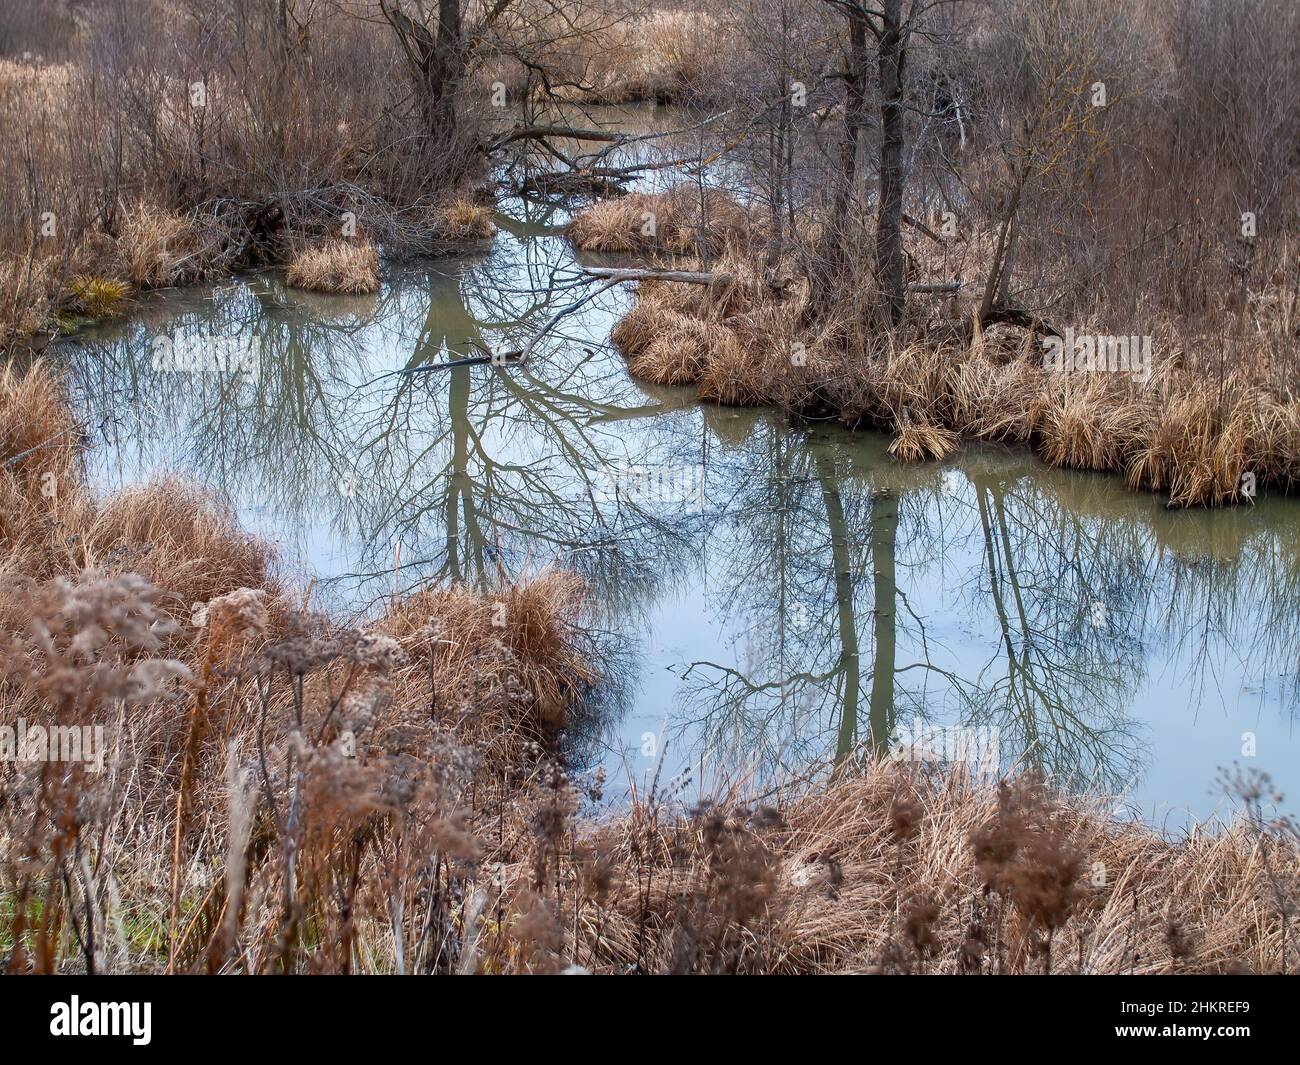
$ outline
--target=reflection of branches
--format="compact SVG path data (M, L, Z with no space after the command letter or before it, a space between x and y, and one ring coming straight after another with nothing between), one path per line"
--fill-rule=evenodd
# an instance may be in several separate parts
M983 705L976 720L995 722L1010 745L1034 763L1062 777L1099 775L1108 786L1124 783L1134 772L1132 731L1119 707L1125 694L1137 688L1144 665L1139 648L1124 641L1110 641L1098 626L1081 627L1080 601L1091 605L1097 592L1089 596L1084 567L1114 562L1125 567L1133 557L1130 553L1111 553L1081 534L1071 515L1044 513L1042 497L1009 494L1002 485L977 477L972 483L984 551L988 594L994 609L1003 657L987 664L978 676ZM1072 573L1085 582L1072 591L1064 576ZM1028 513L1012 512L1014 504Z
M800 445L797 437L768 422L744 461L728 465L733 474L716 493L726 500L727 535L718 539L728 567L720 610L752 618L746 632L746 669L740 670L705 662L694 663L683 676L685 704L696 743L716 756L743 741L761 773L794 759L802 762L822 753L823 731L817 721L836 708L850 725L856 713L860 668L856 643L856 593L862 569L861 556L855 556L844 515L846 507L821 455ZM838 640L826 642L827 632L838 632ZM832 566L825 566L824 551L830 552Z
M743 665L699 661L685 671L679 731L710 752L751 744L737 755L772 769L792 756L842 759L862 741L881 747L908 716L997 729L1004 757L1028 759L1062 780L1119 789L1135 780L1144 759L1139 726L1124 709L1146 681L1151 653L1168 632L1199 641L1196 656L1221 663L1233 657L1207 641L1239 632L1242 619L1258 615L1280 662L1293 671L1298 621L1294 554L1262 574L1239 564L1193 565L1162 552L1152 538L1151 507L1107 487L1108 506L1123 498L1127 512L1102 514L1071 496L1069 475L1007 478L986 456L974 455L961 477L949 470L941 494L883 457L862 461L855 446L846 463L841 448L814 437L789 450L787 432L754 439L734 467L745 471L722 519L729 534L710 553L725 555L721 612L744 627ZM965 569L966 625L996 636L996 656L972 661L970 644L955 651L928 631L935 610L949 613L953 566ZM870 688L866 722L860 722L858 658L871 664L860 681ZM1275 593L1251 598L1256 575L1260 586L1292 590L1288 611Z
M367 522L367 540L372 543L400 540L418 552L426 574L487 581L494 566L513 566L542 548L547 557L562 557L573 544L586 545L597 535L609 543L661 541L665 552L675 533L664 522L635 507L605 508L596 498L593 481L617 440L586 428L593 417L618 418L628 386L623 378L558 352L536 373L528 367L453 368L438 380L382 388L374 393L365 420L376 427L362 447L375 467L401 469L400 482L375 495L381 502ZM534 254L532 244L521 247L511 275L533 278L533 289L503 288L470 271L455 278L455 297L430 298L427 318L437 317L438 330L425 326L408 367L436 360L440 351L490 347L483 334L500 330L507 338L547 311L547 295L564 293L562 262ZM442 546L436 550L420 549L425 528L441 528ZM416 406L418 417L400 417L404 432L393 434L398 403ZM610 574L610 567L587 566L590 575Z
M448 577L484 583L527 558L539 563L600 538L609 546L579 560L579 567L614 591L609 598L627 604L630 590L649 597L652 571L631 555L671 557L683 541L681 515L670 521L630 500L597 500L596 479L603 463L626 451L615 430L624 413L639 417L648 407L622 373L567 354L564 336L536 371L452 370L435 383L384 374L382 369L419 366L451 353L488 347L493 332L505 338L531 330L575 275L561 243L498 241L498 251L486 263L452 262L447 269L404 272L373 301L370 314L322 324L294 309L295 296L266 281L227 289L212 302L167 323L178 351L216 330L250 338L257 356L255 375L163 375L151 370L146 330L71 349L89 407L128 410L143 469L164 465L191 469L233 501L278 513L279 527L318 528L326 517L340 536L352 536L350 587L390 578L393 544L402 543L406 580ZM609 309L594 303L577 327L584 336L609 319ZM153 432L140 433L150 410L157 411ZM640 582L621 581L619 573L640 572ZM513 280L509 287L493 283L500 271Z
M169 318L147 313L138 325L111 341L67 347L71 383L83 407L113 445L119 462L132 446L139 466L203 469L218 485L263 472L247 494L260 506L295 508L324 483L334 485L346 464L340 443L345 415L331 403L335 381L358 371L363 359L359 338L368 324L363 314L349 313L335 322L303 315L293 298L271 282L260 278L249 285L212 290L211 300ZM215 348L237 354L242 361L229 371L185 370L187 352L201 357ZM158 338L167 338L179 356L176 369L155 369L153 355ZM349 310L369 308L349 300Z
M999 729L1005 755L1030 759L1056 775L1116 785L1135 776L1144 756L1128 707L1159 655L1207 694L1222 688L1216 668L1284 679L1293 700L1300 663L1300 535L1286 511L1174 516L1099 479L1025 466L992 450L971 449L957 468L901 467L886 456L880 439L798 428L763 413L700 408L684 390L643 389L629 381L621 361L589 345L611 325L617 295L585 305L523 367L469 366L413 377L398 372L461 353L515 346L570 298L574 261L561 242L499 238L491 258L395 272L379 297L354 304L307 302L264 278L214 291L208 303L177 296L178 312L150 310L133 327L62 348L88 420L116 439L118 462L187 469L247 509L269 509L272 528L334 532L350 570L334 582L356 604L393 579L394 543L402 544L402 582L448 578L484 584L556 560L586 576L606 626L626 634L643 626L650 605L682 589L704 590L712 625L735 636L735 658L683 664L674 729L702 754L763 773L887 743L915 718ZM607 492L602 466L632 460L702 468L709 502L704 513ZM165 331L182 351L211 335L252 338L258 358L250 373L174 374L153 371L148 342Z

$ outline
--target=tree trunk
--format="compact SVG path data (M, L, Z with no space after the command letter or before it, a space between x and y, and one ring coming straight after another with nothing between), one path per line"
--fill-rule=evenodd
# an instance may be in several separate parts
M426 121L429 134L437 140L450 141L456 131L456 97L461 71L461 42L462 28L460 0L439 0L438 31L427 73Z
M903 77L906 54L905 39L901 17L902 0L884 0L878 53L881 101L882 135L880 150L880 197L878 206L876 260L882 317L888 324L896 325L901 321L905 303L905 266L901 232L902 218L904 124L903 97Z
M861 666L859 652L859 642L854 605L850 544L852 540L839 491L839 478L833 458L824 452L818 452L815 461L831 540L837 620L837 633L840 650L838 668L842 676L840 717L834 761L837 767L842 766L855 750L858 731L858 707L861 685Z
M1005 303L1017 231L1016 220L1029 171L1027 165L1019 175L1008 201L1007 209L999 229L998 238L980 306L979 317L981 324L987 323L999 298Z
M433 28L406 15L397 5L381 0L381 9L397 35L415 82L418 102L426 133L435 142L448 143L454 135L457 127L456 94L464 71L461 0L439 0L437 26Z
M844 123L844 135L840 150L842 187L840 191L839 216L846 216L851 205L860 200L865 179L867 36L867 24L864 14L853 12L848 15L849 50L845 72L846 92Z

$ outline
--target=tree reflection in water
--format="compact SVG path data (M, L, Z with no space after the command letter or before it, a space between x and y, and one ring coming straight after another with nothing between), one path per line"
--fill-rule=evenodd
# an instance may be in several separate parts
M395 270L378 297L322 298L287 291L271 275L151 301L124 327L104 328L59 348L86 419L102 438L90 459L100 483L113 486L170 467L194 476L235 503L251 523L289 538L338 607L372 610L394 589L448 579L483 586L553 562L580 570L592 586L596 626L610 633L608 669L635 703L638 664L629 653L650 627L672 628L675 609L707 618L715 641L678 663L674 704L641 708L668 721L677 764L705 764L715 775L769 779L891 748L899 734L926 722L998 730L1002 757L1034 763L1061 780L1116 790L1141 777L1152 756L1149 704L1166 687L1198 707L1236 713L1243 683L1289 718L1296 705L1300 650L1300 507L1275 500L1245 511L1177 515L1103 477L1042 468L1029 457L982 446L941 467L898 465L876 435L794 425L772 414L699 406L689 392L639 387L603 343L620 303L615 292L576 313L526 367L465 366L405 376L395 371L519 345L541 321L574 298L575 263L561 241L535 238L555 222L544 214L516 219L489 257ZM606 465L631 462L702 470L706 507L607 492ZM248 374L156 372L149 345L162 334L183 351L214 335L248 340L258 356ZM617 753L625 749L616 699L605 736Z

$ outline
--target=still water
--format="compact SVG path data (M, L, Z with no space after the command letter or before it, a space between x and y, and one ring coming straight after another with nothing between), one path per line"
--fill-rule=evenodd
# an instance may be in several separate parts
M126 322L89 331L58 345L82 415L96 437L90 458L94 483L105 492L175 471L229 500L247 528L279 544L288 574L340 617L373 615L391 595L433 581L493 582L559 564L586 575L611 677L597 727L580 740L584 764L606 766L611 802L658 775L689 799L734 780L775 781L872 747L1037 764L1069 785L1116 796L1132 815L1167 825L1229 812L1215 776L1233 761L1263 769L1300 800L1295 719L1300 700L1300 501L1264 497L1253 508L1168 513L1157 498L1129 493L1112 477L1045 468L1026 453L979 445L940 465L904 466L886 455L887 437L698 403L690 390L646 387L631 380L606 338L628 296L614 289L570 316L524 367L474 365L406 375L397 371L482 353L520 348L547 318L582 295L573 253L557 231L564 217L541 205L514 204L489 252L389 271L376 297L325 297L286 290L273 273L152 297ZM163 366L218 365L216 370L155 369L160 344L169 345Z

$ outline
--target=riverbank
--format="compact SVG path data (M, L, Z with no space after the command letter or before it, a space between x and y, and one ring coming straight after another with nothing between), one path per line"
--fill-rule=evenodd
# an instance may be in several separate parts
M15 351L90 322L124 314L137 295L268 265L286 267L290 284L318 292L375 292L377 252L395 258L446 254L492 239L495 190L485 183L506 122L522 123L549 106L705 99L719 69L720 20L684 9L575 11L505 5L496 11L457 10L455 28L411 19L398 4L369 11L280 6L277 13L236 6L218 18L161 9L146 17L23 0L0 26L8 53L0 53L0 120L11 133L0 155L0 352ZM129 82L132 92L105 91Z
M1259 491L1290 492L1300 481L1300 399L1285 385L1285 367L1269 363L1267 345L1252 363L1226 370L1216 353L1170 325L1155 348L1130 361L1128 336L1122 339L1124 359L1095 341L1105 328L1095 322L1083 323L1065 338L1040 322L983 326L971 293L924 274L914 284L922 293L932 283L945 310L941 319L894 330L874 329L864 287L828 301L809 265L818 261L820 233L814 226L779 264L764 263L767 235L765 221L716 190L678 189L602 202L575 217L569 235L579 249L640 255L649 264L713 274L713 284L650 280L636 284L636 303L611 333L633 376L654 384L696 386L702 400L729 405L770 405L802 415L896 433L891 452L904 461L935 461L952 454L964 438L1001 441L1030 447L1048 465L1121 474L1131 489L1163 494L1175 508L1252 502Z
M169 11L133 19L115 8L74 13L52 4L47 27L34 11L14 10L20 36L47 33L52 54L0 55L0 120L9 132L0 161L0 352L21 350L44 338L126 312L137 295L268 265L288 267L290 282L319 292L375 291L376 246L393 255L441 254L492 237L491 196L483 203L482 124L474 109L436 123L404 94L404 54L391 26L352 17L312 30L313 12L299 12L283 25L242 8L207 24L193 12Z
M592 804L608 782L572 768L562 734L581 729L587 693L598 681L584 627L584 583L559 570L483 591L434 586L395 601L363 632L310 613L278 573L275 556L200 495L173 480L97 501L79 478L78 431L56 380L40 366L0 381L7 646L4 695L5 723L107 725L105 770L54 762L6 766L2 939L9 970L414 971L749 971L1052 972L1276 971L1289 951L1281 915L1298 854L1257 810L1268 797L1243 790L1256 819L1171 839L1025 781L1005 792L962 774L935 774L913 763L868 758L753 800L738 792L691 811L667 785L639 795L623 813L595 814Z

